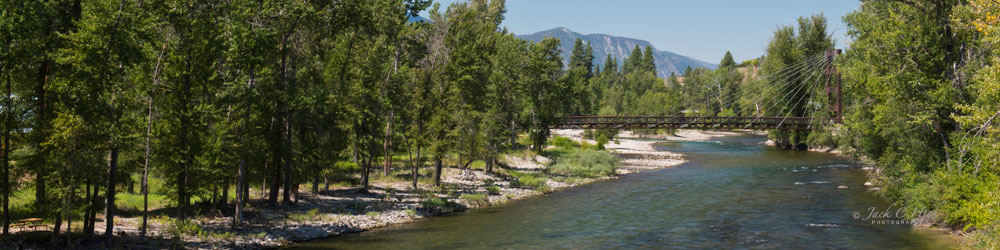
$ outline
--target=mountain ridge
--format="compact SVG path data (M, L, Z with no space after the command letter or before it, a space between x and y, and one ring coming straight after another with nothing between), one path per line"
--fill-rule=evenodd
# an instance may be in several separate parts
M561 40L561 48L564 64L568 64L568 59L576 39L579 38L592 46L595 59L593 64L603 66L608 54L617 59L620 65L624 58L628 57L636 45L643 49L647 46L651 46L654 51L654 58L657 68L657 75L662 78L666 78L672 73L680 74L688 66L695 68L705 68L716 69L717 65L668 51L659 50L649 42L640 39L601 34L582 34L563 27L559 27L537 32L530 34L516 35L517 38L538 42L547 37L554 37Z

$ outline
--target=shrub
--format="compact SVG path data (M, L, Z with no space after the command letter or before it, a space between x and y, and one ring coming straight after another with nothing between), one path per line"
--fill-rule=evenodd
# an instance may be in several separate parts
M476 204L477 206L481 206L490 205L489 200L487 194L483 194L479 193L481 194L464 194L460 196L460 199L464 200L471 204Z
M602 134L598 136L596 140L597 145L597 149L602 150L606 149L605 148L604 145L608 143L609 141L608 137Z
M313 220L317 217L318 213L318 209L312 209L303 213L289 214L289 219L299 222L310 221L308 220Z
M565 155L560 158L556 159L556 164L548 169L552 173L584 177L592 177L613 175L618 164L619 160L616 156L608 152L602 151L578 150Z
M487 188L486 186L487 193L491 195L499 195L501 190L499 187L495 186L488 186Z
M560 148L570 148L577 147L581 146L578 143L567 137L555 136L550 140L550 144Z
M166 230L169 235L176 237L188 235L195 236L203 234L203 230L199 225L188 220L173 220L173 223L168 223L167 230Z
M816 146L835 147L837 146L836 141L834 137L830 131L815 131L817 132L810 133L807 138L807 143L811 146Z
M536 189L541 187L546 186L547 179L545 177L541 177L536 175L524 175L519 177L517 181L511 184L515 187L531 188Z
M448 204L446 200L439 197L432 195L427 196L424 200L420 202L421 206L425 209L441 209L445 208L449 205Z

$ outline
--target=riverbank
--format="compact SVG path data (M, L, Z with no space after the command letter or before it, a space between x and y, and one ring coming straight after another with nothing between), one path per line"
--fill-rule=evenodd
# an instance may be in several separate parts
M882 169L879 169L873 161L860 156L846 153L838 147L818 146L809 146L806 151L832 154L841 157L845 157L856 163L861 165L860 169L866 172L866 180L863 184L864 189L878 196L889 199L885 195L886 189L886 185L881 183L883 176ZM960 228L947 225L940 217L942 215L935 211L917 218L910 218L910 222L912 226L925 230L940 232L949 235L953 240L962 244L966 248L976 248L973 246L983 240L976 237L984 237L974 232L966 232ZM770 147L778 147L773 140L767 140L764 144Z
M181 247L191 249L262 249L275 248L299 242L364 231L394 224L413 222L425 218L457 211L501 204L602 180L615 178L614 176L589 178L553 175L544 173L553 160L526 152L503 157L499 160L505 167L489 175L482 169L444 168L441 188L422 181L416 191L405 178L377 178L372 180L371 187L366 191L356 188L337 188L316 192L300 191L295 205L271 207L263 203L253 203L246 209L244 222L239 229L232 229L232 216L200 217L181 222L163 216L150 219L149 237L137 237L141 218L131 217L116 217L116 233L122 237L119 245L158 248ZM625 132L618 140L605 145L607 149L622 158L616 174L626 174L676 166L685 162L679 154L654 150L652 145L655 141ZM709 135L686 131L674 140L705 140L719 135ZM581 130L555 130L553 136L564 136L579 142L583 140ZM96 231L104 231L99 225Z

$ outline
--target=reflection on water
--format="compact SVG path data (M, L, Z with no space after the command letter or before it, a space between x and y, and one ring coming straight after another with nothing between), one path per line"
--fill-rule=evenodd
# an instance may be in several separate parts
M472 248L538 249L561 248L739 248L762 249L942 249L954 244L946 235L905 225L876 225L852 217L855 211L867 214L870 207L883 209L889 206L886 201L864 191L865 173L848 160L828 154L774 149L762 145L763 136L735 136L708 142L662 142L656 148L685 154L689 162L679 167L628 175L616 180L604 181L500 206L457 213L350 235L298 244L292 249L385 249Z

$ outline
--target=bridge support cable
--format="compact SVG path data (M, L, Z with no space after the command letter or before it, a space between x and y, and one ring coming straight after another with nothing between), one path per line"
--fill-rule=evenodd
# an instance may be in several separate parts
M779 113L785 110L785 108L789 108L789 115L793 115L792 112L794 112L796 106L797 106L804 100L811 96L807 94L811 90L818 86L818 81L810 81L811 77L805 81L802 85L809 84L807 89L805 93L801 96L799 98L793 105L784 107ZM823 64L825 68L833 62L829 61ZM797 91L795 95L798 95L798 91ZM794 96L793 98L792 100L794 100Z
M758 96L757 99L752 101L755 104L763 102L769 93L785 93L790 92L795 85L791 84L772 84L776 82L783 82L788 83L797 82L811 73L816 72L822 69L823 56L815 56L792 64L783 68L771 76L768 76L764 82L764 86L761 90L762 95ZM770 110L771 106L776 102L766 102L772 104L765 108L758 106L754 113L764 114L760 111ZM733 109L733 105L740 105L735 102L728 106L722 105L720 109ZM713 96L705 96L702 100L710 98L716 98ZM786 98L787 94L781 98Z
M783 90L785 93L781 98L776 101L770 102L762 112L768 112L772 108L776 108L780 105L783 106L782 109L777 112L777 116L784 112L784 109L787 108L791 101L788 96L792 93L792 98L794 98L805 84L798 84L795 88L786 92ZM825 62L814 69L809 70L808 77L804 78L805 82L811 82L812 77L816 76L820 69L824 68L826 63ZM801 76L792 81L786 81L786 83L792 83L785 86L790 86L799 81L803 80ZM753 121L748 126L752 126Z
M836 123L841 122L842 116L842 94L841 75L832 62L834 61L835 57L840 55L842 51L839 49L826 50L824 55L831 64L824 72L827 77L826 85L825 88L828 100L834 102L833 104L827 103L829 109L834 117L832 121ZM829 82L833 81L832 87Z
M781 100L786 99L788 93L792 92L794 87L799 85L788 84L797 82L806 76L818 71L823 67L822 64L813 65L813 63L821 62L822 58L820 55L815 57L801 61L806 63L797 67L787 67L782 70L795 69L794 71L786 71L787 75L775 75L780 77L771 76L765 79L774 79L770 81L765 81L765 84L769 82L770 83L761 92L762 94L758 96L756 100L752 100L756 104L762 104L767 106L761 107L759 105L755 111L758 115L756 116L762 116L773 107L775 107L778 102L774 101L764 102L770 93L787 93L781 97ZM774 84L778 82L783 82L787 84ZM774 100L773 96L770 100Z
M784 67L768 79L786 80L798 76L804 75L803 71L807 73L807 69L813 69L815 65L812 64L822 61L821 55L800 61ZM692 101L688 101L688 103L700 103L707 102L708 99L721 98L720 96L707 95ZM780 85L769 84L765 86L765 92L772 92L779 87L789 87L789 85L780 86ZM723 105L719 108L728 108L732 109L734 104L730 104L729 106ZM759 97L763 99L763 96ZM780 77L773 77L778 76Z
M829 75L833 60L825 54L805 59L782 68L775 74L766 77L760 90L762 93L753 100L756 116L730 116L726 117L718 116L574 116L556 117L558 122L549 128L558 129L647 129L670 128L720 129L744 129L767 130L775 129L790 130L811 130L815 117L791 117L799 104L813 96L816 87L821 84L818 78L814 80L816 76ZM741 104L737 102L724 103L720 101L719 109L724 110ZM717 97L711 95L703 96L698 102L707 101L711 98L721 98L722 93L721 88ZM765 116L780 106L774 116ZM776 99L778 94L782 94L780 99ZM814 116L819 112L813 111ZM801 112L810 113L806 110Z

